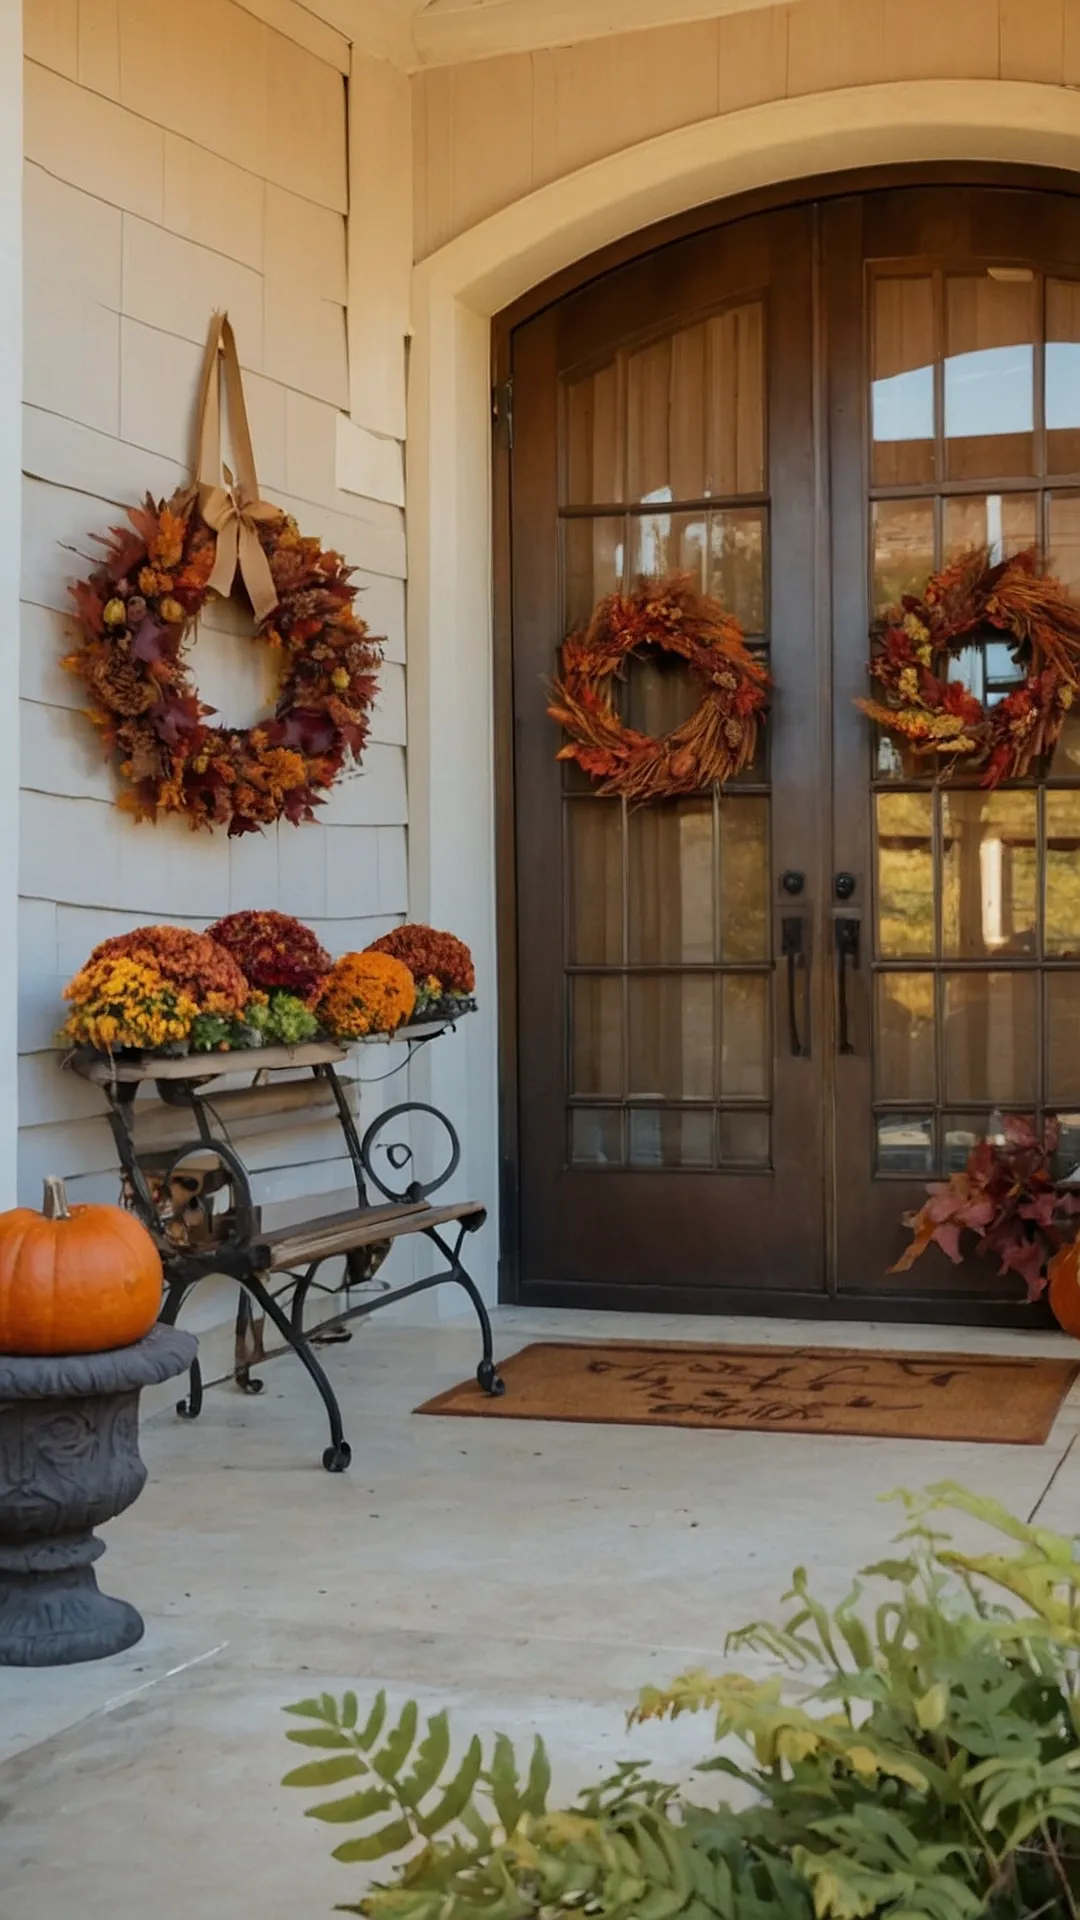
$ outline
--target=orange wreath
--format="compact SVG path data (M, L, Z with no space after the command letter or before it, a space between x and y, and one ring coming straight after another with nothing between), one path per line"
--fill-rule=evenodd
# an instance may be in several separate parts
M741 626L716 600L701 595L688 574L642 580L630 593L609 595L597 605L586 628L564 641L549 713L569 737L556 757L575 761L586 773L603 782L600 791L638 801L700 792L715 782L724 784L746 769L753 761L770 683L767 672L746 647ZM700 700L690 717L663 737L647 736L625 725L613 702L613 682L623 674L628 660L650 646L683 657L702 689Z
M352 608L357 590L341 557L300 533L292 517L259 499L233 337L225 316L216 316L209 343L200 414L199 482L168 500L128 510L129 524L100 539L106 557L90 576L73 586L81 637L62 665L83 678L91 698L90 715L131 789L118 804L144 819L183 813L193 828L225 825L234 837L279 820L308 821L351 757L358 758L367 736L382 650ZM281 663L280 690L273 715L250 729L207 724L215 710L202 703L184 652L209 595L231 596L237 570L254 616L254 637L276 650ZM218 353L222 352L240 480L220 479Z
M1080 606L1061 582L1041 571L1034 548L994 565L984 547L966 553L929 579L921 596L909 594L873 625L870 673L884 697L856 700L861 710L918 756L935 761L945 779L957 771L982 771L981 786L993 789L1004 779L1026 778L1033 764L1051 755L1080 690ZM995 702L985 704L950 672L959 655L982 638L1003 636L1023 681Z

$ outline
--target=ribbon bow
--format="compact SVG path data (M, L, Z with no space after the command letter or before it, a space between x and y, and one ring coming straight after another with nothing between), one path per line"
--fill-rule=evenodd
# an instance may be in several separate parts
M199 440L197 460L198 504L202 519L218 535L214 566L207 587L225 599L231 596L238 567L258 625L267 619L279 602L270 567L258 534L258 524L281 520L281 510L260 499L234 334L226 314L214 315L205 360L199 416ZM219 357L223 368L238 474L236 481L228 467L222 467Z

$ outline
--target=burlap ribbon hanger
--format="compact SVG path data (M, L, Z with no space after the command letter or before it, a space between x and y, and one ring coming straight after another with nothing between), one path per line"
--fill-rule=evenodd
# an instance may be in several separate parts
M257 524L281 519L281 509L260 500L254 458L234 334L226 313L213 316L204 367L199 409L196 466L199 511L207 525L217 534L216 557L208 588L225 599L231 596L238 567L256 622L261 624L279 603L270 567L258 535ZM223 371L237 476L222 464L221 431L221 375Z

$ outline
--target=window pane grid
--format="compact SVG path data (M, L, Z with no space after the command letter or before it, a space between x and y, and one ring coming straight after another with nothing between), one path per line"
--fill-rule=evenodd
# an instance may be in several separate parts
M570 761L563 764L567 1155L572 1167L666 1171L768 1170L770 1154L772 940L769 844L768 728L753 765L725 791L632 807L607 798ZM580 628L601 596L630 588L638 577L684 570L738 618L757 657L768 660L768 501L765 462L764 309L755 301L615 354L609 362L563 384L560 532L564 631ZM683 664L659 652L630 662L613 693L624 722L647 735L668 733L692 712L700 693Z
M932 772L880 734L875 742L873 960L876 1171L884 1178L952 1172L1005 1109L1041 1116L1080 1102L1080 959L1080 726L1067 727L1050 766L987 795L975 771L938 788ZM995 562L1034 544L1069 584L1080 585L1080 497L1073 489L1080 464L1080 284L1008 266L988 269L957 264L909 274L882 272L871 285L870 576L872 602L879 612L971 545L986 545ZM1020 676L1006 643L990 637L957 659L952 670L984 703L1003 698Z

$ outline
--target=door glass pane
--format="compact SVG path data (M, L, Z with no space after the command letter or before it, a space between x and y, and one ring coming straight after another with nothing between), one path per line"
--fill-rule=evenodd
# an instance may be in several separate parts
M934 504L932 499L876 501L873 505L873 593L875 611L881 614L908 593L921 593L934 567L935 546L934 531Z
M968 959L1001 953L1026 954L1035 953L1037 905L1036 796L1029 792L994 792L954 789L942 793L943 874L942 879L942 936L944 953Z
M586 624L597 601L620 587L624 562L624 523L622 517L602 516L595 519L587 518L566 520L562 523L564 630L568 634Z
M1046 979L1047 1011L1047 1047L1048 1065L1047 1102L1052 1105L1080 1102L1080 972L1050 972Z
M877 1124L877 1146L876 1163L878 1172L889 1174L930 1175L934 1170L933 1120L931 1115L912 1115L905 1112L879 1116Z
M1080 594L1080 493L1054 493L1048 500L1048 564L1050 571L1062 580L1074 594Z
M1046 798L1046 922L1045 943L1047 955L1062 958L1080 954L1080 790L1048 791Z
M722 1112L720 1116L720 1154L722 1163L766 1167L770 1160L770 1117L766 1112Z
M669 481L674 499L692 499L700 497L706 491L705 480L706 395L708 375L707 360L707 330L703 324L677 332L671 340L671 375Z
M882 1100L920 1100L933 1102L936 1096L934 978L930 973L895 973L890 971L877 975L877 1076L876 1097Z
M720 804L720 864L721 958L730 962L765 960L769 952L769 801L763 797L735 797L726 794Z
M673 369L673 343L669 336L627 356L626 365L627 393L627 495L632 501L673 500L670 440Z
M880 793L876 797L878 952L883 957L934 955L934 914L932 828L932 796L928 793Z
M943 1170L946 1174L963 1170L971 1151L984 1138L1001 1138L996 1130L1000 1125L1000 1116L984 1113L943 1114L942 1121L943 1154L942 1159Z
M712 513L709 518L708 591L739 620L746 634L761 634L765 629L764 509L729 509Z
M1059 1112L1057 1116L1060 1130L1058 1148L1053 1161L1053 1171L1057 1179L1075 1182L1080 1171L1080 1112Z
M765 485L764 311L760 301L727 311L707 322L710 401L706 437L706 471L703 491L706 496L724 496L763 492Z
M598 370L565 386L565 474L564 497L567 504L579 506L620 502L624 499L622 469L623 459L618 366L614 360Z
M651 804L628 811L629 869L629 958L632 963L711 963L715 956L715 886L714 817L711 799Z
M704 515L667 512L630 516L628 579L635 580L640 576L661 576L675 571L691 573L696 584L705 587L708 537L707 521Z
M944 503L944 560L949 561L976 547L989 547L991 562L996 563L1037 544L1037 503L1035 494L1006 493L977 496L962 496L947 498Z
M946 462L949 479L1033 473L1034 469L1034 344L1036 336L1036 284L1033 276L1024 280L1000 280L988 274L948 276L946 283L946 355L944 367Z
M622 959L622 810L619 802L591 798L566 803L568 894L569 961L579 964L619 964Z
M1010 1106L1035 1099L1037 1076L1037 974L1020 970L1007 972L976 972L945 974L945 1097L952 1102L988 1102Z
M623 982L619 976L583 975L570 979L571 1091L577 1094L620 1098L623 1090Z
M573 1108L570 1115L570 1158L574 1165L619 1165L622 1161L622 1113L620 1109L586 1108Z
M1046 392L1047 466L1050 473L1080 473L1080 281L1065 281L1048 278L1046 284Z
M673 974L629 977L629 1094L660 1099L711 1099L715 1098L714 978L708 974Z
M700 701L700 684L694 680L686 663L671 653L647 651L628 660L622 685L618 692L622 712L629 726L647 735L662 735L677 727L690 716Z
M721 1096L726 1099L766 1097L769 1089L769 1055L768 1046L767 979L762 975L727 974L721 977Z
M715 1112L711 1111L667 1109L631 1109L628 1114L629 1142L629 1163L636 1167L684 1167L711 1168L715 1162Z
M871 401L874 482L881 485L919 485L934 478L934 384L935 338L933 281L927 277L879 278L873 285L872 350L873 363Z

